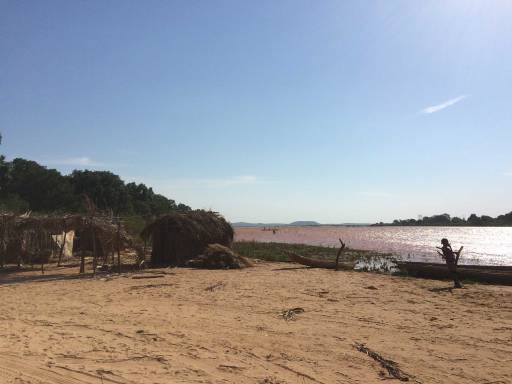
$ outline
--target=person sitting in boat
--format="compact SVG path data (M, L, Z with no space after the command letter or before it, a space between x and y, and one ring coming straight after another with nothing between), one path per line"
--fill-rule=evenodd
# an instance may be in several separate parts
M454 288L462 288L457 271L458 253L453 251L448 239L444 238L441 241L442 247L435 247L442 251L437 253L445 260L451 275L454 281Z

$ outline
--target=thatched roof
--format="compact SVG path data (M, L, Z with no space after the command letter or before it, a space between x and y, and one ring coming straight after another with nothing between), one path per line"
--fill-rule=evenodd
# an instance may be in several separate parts
M142 239L152 239L153 244L152 251L152 263L159 264L182 265L188 260L200 254L208 244L217 243L227 246L232 244L234 232L230 224L219 214L215 212L202 210L197 210L188 212L176 212L159 217L154 221L144 228L141 234Z
M101 216L90 217L79 215L34 215L30 214L18 215L8 213L4 213L0 215L0 233L11 238L22 235L28 232L45 232L49 234L59 234L73 230L78 231L89 231L93 230L100 241L105 242L113 242L117 237L118 227L110 218ZM124 245L129 245L133 242L124 230L121 227L119 232L120 242Z
M51 257L55 255L56 247L56 240L55 236L72 231L80 233L78 246L81 251L81 260L80 271L84 273L85 252L91 250L93 254L93 270L95 271L98 257L103 257L103 262L106 262L108 253L116 249L123 250L127 248L135 248L138 256L143 255L142 248L135 246L131 238L125 231L120 223L112 217L97 214L91 210L89 215L33 215L29 214L17 215L6 213L0 213L0 267L8 263L16 262L20 264L26 261L32 263L36 262L44 264L50 261ZM62 251L59 256L59 264L62 256ZM91 248L87 247L91 242Z
M217 212L201 210L196 210L188 212L175 212L161 216L145 227L141 233L142 239L149 239L154 231L155 227L160 227L164 225L168 227L170 231L174 230L187 237L192 238L196 238L202 241L206 241L210 244L209 240L214 238L227 236L233 239L234 232L230 224Z

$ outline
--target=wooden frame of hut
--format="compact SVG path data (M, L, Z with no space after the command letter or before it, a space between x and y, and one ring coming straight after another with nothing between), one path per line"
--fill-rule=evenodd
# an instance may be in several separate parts
M230 247L233 241L234 231L230 224L219 214L215 212L202 210L195 210L188 212L176 212L162 216L158 218L143 229L141 236L145 241L151 240L152 244L151 261L151 265L160 265L181 266L185 265L187 261L201 254L208 245L215 243Z
M113 254L116 249L119 257L120 250L132 245L132 241L121 227L120 223L114 222L112 218L100 216L65 215L33 215L29 214L19 215L4 213L0 215L0 266L11 263L20 265L25 262L32 264L37 263L43 265L49 262L52 255L59 252L59 266L62 256L63 246L57 246L54 236L64 234L73 231L89 234L92 242L93 272L96 268L100 249L105 251L103 255L103 263L107 262L107 250ZM81 248L80 253L81 258L80 267L80 273L84 273L85 265L85 256L86 248Z

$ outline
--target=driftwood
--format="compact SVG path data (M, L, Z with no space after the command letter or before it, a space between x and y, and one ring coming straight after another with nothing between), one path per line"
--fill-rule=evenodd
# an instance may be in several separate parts
M337 253L335 261L311 258L308 258L291 251L286 251L290 259L294 262L311 267L317 268L321 268L339 270L339 269L346 270L353 270L356 262L340 262L339 260L342 253L345 249L346 245L341 239L339 239L341 246Z
M346 245L341 239L340 237L339 239L341 246L339 250L338 251L336 258L336 265L335 269L338 270L339 270L339 259L341 254L344 250Z
M166 276L163 274L156 274L154 275L135 275L130 278L135 279L146 279L161 278Z
M304 257L294 252L290 251L286 251L286 252L291 260L296 263L315 268L335 269L351 270L355 267L355 262L343 262L338 264L334 261L324 260Z
M365 346L364 344L358 343L356 342L353 346L359 351L366 354L376 361L379 362L382 367L386 369L391 376L401 381L409 381L410 379L409 375L404 372L399 368L397 363L391 360L387 359L383 357L378 353Z

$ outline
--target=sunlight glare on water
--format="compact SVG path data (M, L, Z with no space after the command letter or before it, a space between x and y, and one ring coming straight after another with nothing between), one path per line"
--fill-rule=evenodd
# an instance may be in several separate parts
M448 238L455 250L464 245L464 252L460 260L460 264L512 265L512 228L508 227L371 227L314 226L310 227L280 227L274 235L272 231L263 231L262 227L246 228L235 228L235 241L252 240L264 242L300 243L304 244L330 246L339 246L338 238L342 238L350 248L386 252L390 252L405 259L410 256L411 260L420 261L443 262L436 254L435 247L440 245L440 240L444 237Z

